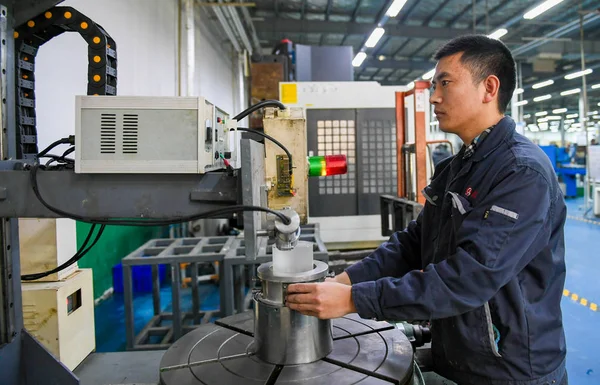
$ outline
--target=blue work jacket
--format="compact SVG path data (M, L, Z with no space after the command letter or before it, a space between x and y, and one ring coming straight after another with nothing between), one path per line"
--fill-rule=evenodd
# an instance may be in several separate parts
M528 385L559 384L565 374L566 347L560 305L565 279L564 244L565 203L552 164L540 148L515 131L515 122L509 117L504 117L478 146L471 158L463 159L464 148L456 155L440 163L436 168L431 183L422 192L427 200L421 213L404 231L396 232L371 255L346 270L352 283L352 297L360 317L381 320L432 320L432 352L435 371L459 384Z

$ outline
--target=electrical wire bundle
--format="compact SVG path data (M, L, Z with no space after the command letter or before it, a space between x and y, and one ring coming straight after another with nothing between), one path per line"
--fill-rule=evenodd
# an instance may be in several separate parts
M26 281L37 280L60 271L74 264L89 252L99 240L107 225L142 226L163 226L209 218L219 217L245 211L259 211L274 214L286 224L291 223L291 219L283 214L274 210L259 206L237 205L206 211L195 215L176 217L169 219L133 219L95 218L83 216L68 212L55 207L48 203L41 194L37 176L39 169L45 170L70 169L74 168L74 159L65 157L75 151L73 136L55 141L38 154L38 161L30 167L30 180L34 193L39 201L49 210L63 217L92 224L84 242L73 257L54 269L38 273L22 275L21 280ZM237 115L234 119L239 120L262 107L271 106L276 106L280 108L286 108L278 101L267 100L254 105ZM242 129L244 131L254 132L272 141L282 148L288 155L290 162L290 176L292 172L291 154L283 145L270 136L254 130ZM72 144L61 156L50 154L53 149L61 144ZM100 225L92 243L87 246L98 225ZM40 158L51 158L45 165L40 164Z

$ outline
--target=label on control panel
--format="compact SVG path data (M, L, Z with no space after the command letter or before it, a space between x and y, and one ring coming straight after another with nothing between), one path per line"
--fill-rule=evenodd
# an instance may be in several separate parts
M281 84L281 102L284 104L297 104L298 102L297 88L297 84L293 83L291 84Z

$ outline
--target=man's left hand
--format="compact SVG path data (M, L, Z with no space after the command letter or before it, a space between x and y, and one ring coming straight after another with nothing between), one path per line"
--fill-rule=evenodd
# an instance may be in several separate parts
M293 284L288 286L287 291L286 303L289 308L303 314L317 317L321 319L327 319L338 318L357 311L352 300L351 290L351 286L335 282L324 282L322 283L313 283Z

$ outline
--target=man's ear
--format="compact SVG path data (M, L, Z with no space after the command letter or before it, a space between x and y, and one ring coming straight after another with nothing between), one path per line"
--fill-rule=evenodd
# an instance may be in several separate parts
M489 103L497 99L498 97L500 85L500 81L498 77L494 75L490 75L483 81L483 85L485 90L483 101L485 103Z

